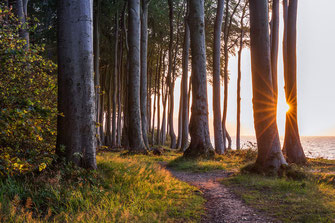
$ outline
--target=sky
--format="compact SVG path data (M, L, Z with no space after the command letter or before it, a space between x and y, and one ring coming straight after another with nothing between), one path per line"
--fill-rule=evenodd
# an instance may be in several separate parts
M298 23L297 56L298 70L297 74L298 82L298 123L301 136L335 136L335 47L333 39L335 38L335 18L334 14L335 0L301 0L298 4ZM254 125L252 105L252 96L251 73L250 50L246 48L243 51L242 61L241 104L241 135L247 136L254 135ZM278 70L278 87L279 91L277 124L278 123L279 135L284 136L285 120L285 115L287 107L285 100L284 87L282 45L283 28L282 13L281 7L280 35ZM231 57L229 62L230 80L229 84L228 113L227 118L228 130L232 136L236 135L236 106L237 72L237 57ZM213 136L213 107L212 86L208 85L208 98L210 130L211 136ZM175 85L175 124L174 128L176 133L178 132L177 126L177 114L179 110L180 84L180 79L178 78ZM221 89L221 109L223 102L223 86Z

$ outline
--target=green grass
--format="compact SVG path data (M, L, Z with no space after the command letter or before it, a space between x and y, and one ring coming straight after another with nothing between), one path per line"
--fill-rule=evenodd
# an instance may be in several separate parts
M215 155L214 159L209 160L205 159L192 160L183 158L181 155L176 158L172 160L168 163L168 167L172 168L178 171L204 172L212 171L217 170L238 171L242 166L255 160L256 156L256 152L253 150L239 150L241 151L232 150L223 155Z
M174 178L157 164L158 159L168 159L169 155L164 158L139 156L124 156L119 153L104 153L97 156L98 166L98 171L87 171L67 166L63 167L61 171L48 170L37 176L27 176L19 178L11 178L0 180L0 222L6 222L195 222L199 221L204 209L204 199L195 192L195 188Z
M335 222L335 184L334 182L335 176L332 171L335 167L335 160L309 159L307 166L303 166L299 167L294 165L290 167L285 177L269 177L245 173L238 173L234 176L223 180L224 184L231 188L232 191L239 196L249 205L259 210L263 211L269 215L283 222Z

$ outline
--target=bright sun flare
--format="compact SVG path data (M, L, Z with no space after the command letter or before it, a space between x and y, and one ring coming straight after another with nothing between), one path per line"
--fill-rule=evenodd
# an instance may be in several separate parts
M284 109L287 113L290 109L290 105L287 103L286 104L285 102Z

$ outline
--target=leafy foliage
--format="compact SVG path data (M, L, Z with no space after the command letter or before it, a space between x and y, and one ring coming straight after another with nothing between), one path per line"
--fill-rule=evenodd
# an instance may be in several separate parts
M11 11L1 7L0 10L0 64L1 68L0 83L0 175L12 175L36 169L43 170L46 164L51 162L54 150L56 130L56 118L57 114L56 105L56 91L57 91L55 74L56 66L53 62L45 59L41 56L44 50L43 46L31 45L29 49L25 49L25 40L19 38L19 34L20 24Z

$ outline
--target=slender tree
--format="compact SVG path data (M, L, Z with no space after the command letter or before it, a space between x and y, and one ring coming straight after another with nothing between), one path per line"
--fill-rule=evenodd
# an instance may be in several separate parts
M275 100L277 101L278 95L278 80L277 82L278 76L277 72L278 68L278 58L279 38L279 0L273 0L272 3L272 9L271 30L271 63L272 73L273 87Z
M224 148L227 149L227 148L231 149L231 143L232 141L230 136L227 130L226 123L228 108L228 88L229 76L228 72L229 64L229 39L232 27L233 19L238 7L240 4L241 0L238 0L238 1L234 7L232 12L233 13L229 14L229 6L230 0L226 0L226 11L225 15L224 36L224 87L224 105L223 109L222 128L223 134ZM226 138L228 142L228 147L226 144Z
M241 66L242 55L243 45L243 39L245 34L244 27L244 21L246 10L248 3L249 2L246 2L244 7L242 13L240 24L241 24L240 33L240 44L238 54L238 70L237 89L237 118L236 141L236 149L239 150L240 150L241 146L240 145L240 141L241 127L240 123L241 105L241 75L242 77Z
M96 108L96 123L98 123L96 131L97 135L99 136L102 134L101 131L102 122L100 122L100 108L101 110L100 101L101 88L100 81L100 59L99 61L100 53L100 43L99 26L100 6L100 0L95 0L94 3L94 33L94 80L95 88ZM102 145L101 144L100 136L98 139L98 146Z
M145 145L143 140L142 129L141 117L140 98L140 83L141 79L140 70L140 37L141 33L140 28L140 0L128 0L128 11L129 17L128 21L129 43L129 74L128 97L128 116L129 122L128 137L130 150L135 153L147 153L147 149Z
M254 122L258 149L258 154L256 162L256 167L265 172L277 172L286 162L281 151L275 111L276 104L274 98L273 86L271 70L271 61L270 44L269 29L268 6L268 0L249 0L250 18L250 28L251 50L252 77L253 93Z
M214 35L213 58L213 107L214 121L215 149L216 153L221 154L225 153L225 148L223 142L223 136L221 120L220 96L220 88L221 84L220 82L221 68L220 63L221 41L221 35L224 7L224 0L217 0L217 11L214 29Z
M141 112L142 130L143 140L146 146L149 147L148 139L147 134L148 129L147 116L147 84L148 86L147 79L147 57L148 35L148 5L150 1L151 0L141 0L142 5L141 16L141 86L140 84L141 91L140 95L141 107Z
M208 118L208 108L206 72L206 62L205 39L204 9L204 0L189 0L189 21L191 37L192 68L192 106L192 110L190 124L190 128L191 142L189 147L184 153L184 157L210 157L214 155L214 151L210 141Z
M169 8L170 33L169 52L169 62L167 78L169 87L169 109L168 116L169 130L169 134L171 139L171 143L170 147L174 149L175 147L176 149L176 136L174 132L173 118L174 104L174 78L172 77L173 61L173 23L174 11L173 2L172 0L168 0Z
M95 133L95 122L96 118L95 101L94 97L95 93L93 76L94 72L93 53L93 1L89 0L59 0L57 9L58 13L58 109L61 115L58 116L57 127L57 155L66 157L68 161L71 161L80 166L93 169L97 168L96 161L96 147L97 145Z
M285 135L284 142L283 151L287 158L287 162L300 164L306 162L306 158L301 144L298 127L297 118L297 66L296 49L297 29L296 31L297 23L297 10L298 0L291 0L289 1L287 22L285 23L287 31L286 32L287 36L286 37L287 44L286 55L283 56L287 58L285 61L287 64L287 73L284 74L285 84L286 103L290 105L290 109L286 114L286 118Z
M112 106L113 110L112 119L112 123L111 146L114 147L116 146L116 137L117 119L117 115L116 117L117 111L117 105L116 107L117 99L117 85L118 67L118 62L119 34L119 20L118 11L117 9L115 16L115 35L114 54L114 73L112 76L111 81L113 86L111 90L112 90L111 95L112 93Z

